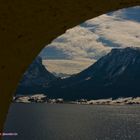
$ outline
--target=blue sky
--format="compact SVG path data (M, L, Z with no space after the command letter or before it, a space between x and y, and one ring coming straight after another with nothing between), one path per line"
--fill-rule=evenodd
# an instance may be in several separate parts
M70 74L77 73L86 68L95 62L101 57L108 53L112 48L119 47L123 48L124 47L140 47L140 7L138 6L136 7L129 8L125 9L122 9L117 11L102 15L96 18L91 19L75 27L68 30L62 35L57 38L50 44L45 47L40 54L44 60L43 63L51 72L62 73L68 73Z

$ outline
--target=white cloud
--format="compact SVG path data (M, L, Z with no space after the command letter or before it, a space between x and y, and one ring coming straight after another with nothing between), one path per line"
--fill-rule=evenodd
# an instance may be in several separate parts
M123 18L127 12L127 9L123 9L112 13L113 14L105 14L93 19L89 20L84 23L66 31L66 33L62 35L57 38L50 44L47 47L55 49L59 51L60 49L65 55L64 61L66 59L71 59L72 64L75 60L74 66L75 65L75 71L73 66L72 70L69 67L69 71L71 71L76 72L82 68L81 63L85 63L85 62L89 61L88 65L92 64L94 62L107 53L114 47L127 47L129 46L140 47L140 22L137 22L133 20L128 20ZM59 67L59 71L61 71L61 67L64 71L64 62L62 65L62 61L58 61L58 59L53 61L54 65L54 61L56 66L52 65L54 71L54 68ZM80 69L78 69L78 62L80 65ZM85 69L85 64L83 64L83 69ZM139 10L140 8L140 7L135 7ZM57 73L58 68L56 70ZM134 8L129 9L130 10Z
M82 58L88 59L86 58L92 59L90 58L96 59L97 56L98 58L100 54L101 55L107 51L105 50L109 50L109 48L105 48L101 42L99 42L95 41L99 38L99 36L90 31L85 28L78 26L77 27L67 30L66 33L59 37L50 44L51 45L55 47L60 50L63 50L63 52L72 58L70 59L77 59ZM60 40L64 40L66 41L60 42Z
M45 65L50 72L69 74L71 75L72 74L77 73L88 67L93 63L94 63L94 60L86 59L88 60L83 59L85 60L43 60L43 65Z
M127 47L129 46L140 47L140 23L132 21L126 20L116 20L116 18L111 16L105 15L101 15L103 16L98 17L98 19L94 19L89 21L88 22L96 24L99 26L97 30L95 32L98 36L103 37L111 41L120 45L120 47Z

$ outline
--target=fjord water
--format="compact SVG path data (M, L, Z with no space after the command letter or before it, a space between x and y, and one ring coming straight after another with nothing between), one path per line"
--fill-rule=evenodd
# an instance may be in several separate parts
M140 140L140 106L138 105L115 106L107 105L85 105L63 104L22 104L16 103L11 105L7 118L4 133L11 132L18 133L18 136L4 136L2 140Z

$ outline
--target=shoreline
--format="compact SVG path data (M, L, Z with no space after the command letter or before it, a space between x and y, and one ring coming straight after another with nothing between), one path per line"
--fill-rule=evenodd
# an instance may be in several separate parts
M72 104L89 105L132 105L136 104L136 105L140 104L140 97L122 97L114 99L113 98L103 99L89 99L91 100L85 99L80 99L71 101L65 100L62 98L51 99L46 96L48 95L40 94L34 94L36 95L17 96L13 97L13 101L11 102L16 103L26 103L24 104L38 103L55 104Z
M116 103L112 104L102 104L104 103L98 104L90 104L84 103L86 104L82 103L72 103L68 102L60 103L55 103L41 102L43 103L39 102L37 103L35 102L12 102L12 104L45 104L58 105L82 105L87 106L85 105L93 106L97 106L95 105L102 106L127 106L125 105L129 106L140 105L140 103L133 103L129 104L125 103L118 103L114 104Z

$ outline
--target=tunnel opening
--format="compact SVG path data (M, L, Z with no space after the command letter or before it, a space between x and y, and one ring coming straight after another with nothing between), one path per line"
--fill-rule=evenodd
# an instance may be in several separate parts
M38 103L61 104L66 103L70 104L105 105L121 105L140 104L140 94L139 84L140 76L139 72L140 62L140 21L139 17L140 7L138 6L108 13L87 21L73 28L66 31L66 33L53 40L51 44L48 45L43 49L24 74L17 87L16 94L13 98L13 103L16 107L15 111L19 111L23 116L31 111L27 109L28 103L30 104L30 109L34 112L34 104L29 103ZM21 127L26 120L28 122L33 119L31 114L22 122L18 120L14 127L13 123L15 123L14 112L11 117L7 122L5 126L5 131L10 131L14 130L21 133L19 130L19 126L24 131L21 136L27 139L31 139L34 135L28 133L29 129L25 130L27 126ZM48 126L47 131L40 132L39 139L42 135L46 136L43 138L53 139L59 137L58 131L59 132L65 131L58 122L58 127L54 128L55 124L54 123L50 124L49 121L54 122L48 114L49 119L45 121L45 117L42 117L41 126L46 126L43 121L47 122ZM102 138L110 137L110 139L117 137L113 132L114 136L112 136L107 132L107 137L104 132L102 137L99 136L99 129L94 137L104 139ZM38 130L39 124L38 122L34 130L35 134ZM135 131L135 136L130 134L132 138L140 136ZM43 110L37 109L37 113L43 113ZM66 122L69 126L65 130L69 130L71 124ZM73 136L76 140L77 135L73 133ZM34 121L31 121L30 125L34 125ZM118 134L124 138L123 133ZM130 136L125 131L126 137ZM39 120L33 117L34 120L38 121ZM87 124L82 124L79 128ZM85 134L83 129L81 134ZM70 134L65 133L67 137ZM60 136L64 138L66 136L62 135ZM52 105L48 107L52 109ZM50 133L56 135L48 135ZM138 110L137 106L135 110ZM60 130L57 130L59 126ZM77 131L77 128L73 129ZM20 138L20 135L16 138ZM88 140L88 136L85 136ZM26 111L24 106L26 106ZM31 112L35 115L35 113ZM24 103L26 104L19 104Z

